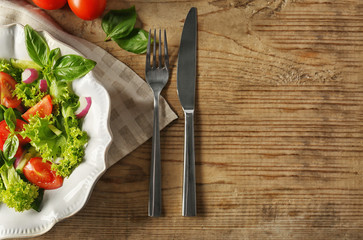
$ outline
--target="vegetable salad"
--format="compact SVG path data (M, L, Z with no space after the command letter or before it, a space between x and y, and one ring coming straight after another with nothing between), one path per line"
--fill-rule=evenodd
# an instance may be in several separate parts
M90 97L78 96L72 91L72 81L83 76L93 69L96 63L77 55L66 55L62 56L59 48L50 49L44 38L27 24L24 29L27 52L32 61L11 59L0 59L0 202L19 212L31 209L39 211L44 190L55 189L62 186L64 178L69 177L75 168L83 161L85 148L88 141L88 134L81 129L83 117L87 114L92 102Z

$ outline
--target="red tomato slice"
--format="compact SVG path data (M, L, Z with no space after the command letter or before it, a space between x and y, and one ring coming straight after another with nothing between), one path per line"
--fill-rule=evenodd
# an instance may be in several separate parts
M15 88L16 82L9 74L2 72L0 72L0 85L1 89L0 94L0 103L5 106L7 107L16 108L21 104L21 100L15 97L14 98L12 94Z
M5 120L4 120L0 122L0 149L3 150L3 145L8 137L8 136L10 132ZM16 124L15 131L18 132L22 131L24 129L23 125L27 123L19 119L16 119ZM29 138L25 138L25 139L19 134L17 134L17 136L19 140L19 145L22 146L23 146L31 141L30 140Z
M26 111L22 116L25 120L29 121L30 116L33 116L37 114L38 113L41 118L45 118L43 117L50 115L52 112L53 107L52 102L50 95L46 95L44 98L35 105Z
M60 176L56 175L55 171L51 170L51 165L52 163L48 161L44 162L43 161L41 157L36 157L31 159L30 159L23 169L23 173L26 178L32 183L43 189L55 189L61 187L63 184L63 178Z
M72 11L80 18L84 20L91 20L95 19L100 16L101 16L106 6L106 0L68 0L68 4Z

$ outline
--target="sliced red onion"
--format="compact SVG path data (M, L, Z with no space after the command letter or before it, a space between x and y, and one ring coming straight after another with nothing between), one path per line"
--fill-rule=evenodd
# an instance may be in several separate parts
M36 80L37 79L39 75L37 70L32 68L28 68L24 70L22 74L22 81L25 83L29 84Z
M48 88L48 85L46 80L45 79L41 79L39 82L39 90L42 92L46 92Z
M85 117L85 116L88 112L91 106L92 102L91 97L80 97L79 99L80 105L76 111L75 110L75 114L77 118L81 118Z

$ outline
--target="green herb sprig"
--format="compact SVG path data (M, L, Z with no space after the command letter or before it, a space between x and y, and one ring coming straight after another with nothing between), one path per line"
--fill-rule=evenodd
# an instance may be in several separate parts
M15 131L16 125L16 116L12 108L8 108L4 113L4 118L10 132L5 142L4 141L3 152L3 156L6 164L9 166L14 162L14 157L18 149L19 145L19 140L17 136Z
M112 40L116 42L121 48L127 51L138 54L142 54L146 52L147 48L148 37L149 33L144 30L139 28L135 28L135 25L137 16L135 6L130 7L132 8L117 10L111 10L103 17L101 26L105 33L106 33L106 37L105 41Z
M77 55L71 54L60 57L60 50L61 49L57 48L50 50L48 45L44 38L37 32L32 29L28 24L24 28L26 41L25 41L27 50L29 55L33 61L39 65L42 69L43 74L47 80L49 86L50 85L55 84L55 81L59 82L64 81L71 81L82 77L95 67L96 62L92 60L83 58L83 57ZM51 93L51 95L57 95ZM49 88L52 89L52 86Z

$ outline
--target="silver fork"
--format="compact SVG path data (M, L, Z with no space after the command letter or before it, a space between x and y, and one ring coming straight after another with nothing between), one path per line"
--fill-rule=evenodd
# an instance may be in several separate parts
M160 148L159 112L159 103L160 93L168 81L169 77L169 62L167 45L166 30L164 30L164 64L163 66L161 31L159 30L158 64L156 57L156 30L154 30L153 51L153 62L151 67L150 60L151 31L150 29L148 40L146 58L146 68L145 72L146 80L153 91L154 95L154 110L153 131L152 144L151 165L150 172L149 195L148 215L152 217L156 217L161 215L161 171Z

